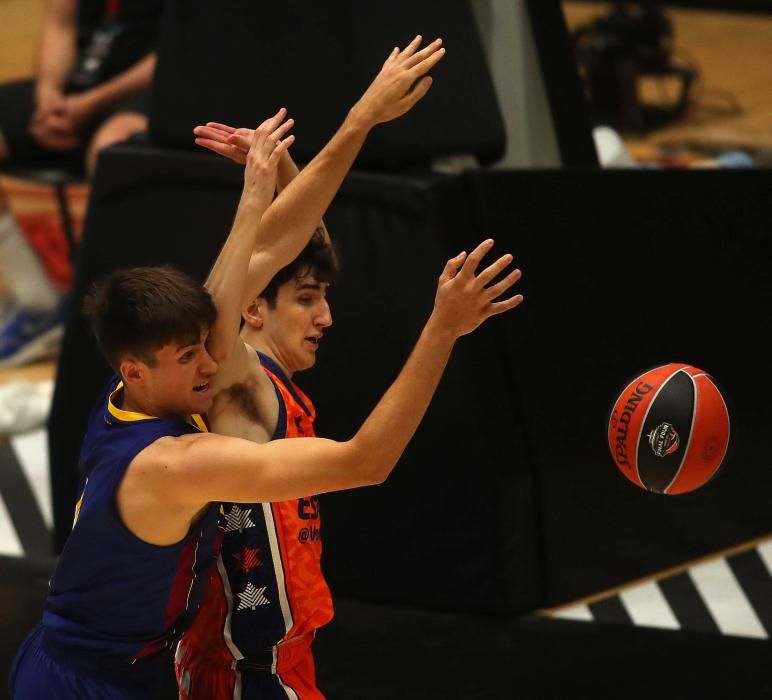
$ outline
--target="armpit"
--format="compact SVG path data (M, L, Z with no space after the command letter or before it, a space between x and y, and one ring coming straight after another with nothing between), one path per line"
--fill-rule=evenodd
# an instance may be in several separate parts
M261 423L260 413L256 399L256 392L252 382L236 383L227 388L224 392L231 403L241 414L249 420L255 423Z

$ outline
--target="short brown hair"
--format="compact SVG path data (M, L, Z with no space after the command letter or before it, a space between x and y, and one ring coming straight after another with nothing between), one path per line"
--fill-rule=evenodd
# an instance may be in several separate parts
M339 272L339 265L335 250L326 237L323 229L318 227L309 242L297 257L290 264L279 270L259 296L266 300L270 308L275 308L279 287L291 279L299 279L312 273L317 282L330 284L335 281Z
M199 342L202 330L211 328L216 319L216 308L207 290L190 276L170 266L126 268L112 272L94 286L84 302L84 312L89 319L101 350L112 367L117 370L121 360L128 353L152 366L155 361L155 351L174 340L182 344Z

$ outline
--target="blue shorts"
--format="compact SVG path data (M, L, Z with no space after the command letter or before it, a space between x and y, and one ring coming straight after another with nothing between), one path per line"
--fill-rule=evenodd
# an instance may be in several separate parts
M105 680L94 678L60 664L42 649L42 640L43 626L38 626L31 632L18 651L9 676L9 687L11 700L91 700L147 700L156 696L159 690L157 684L127 686Z

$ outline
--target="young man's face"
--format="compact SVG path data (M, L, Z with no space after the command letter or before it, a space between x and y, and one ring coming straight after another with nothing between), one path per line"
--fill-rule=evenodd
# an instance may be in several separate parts
M332 325L332 317L326 296L329 285L325 283L318 283L312 274L300 278L294 278L279 286L275 305L272 309L264 299L258 299L262 324L258 332L261 337L261 344L278 363L290 374L307 369L313 366L316 360L316 354L323 336L324 330Z
M170 414L185 416L196 413L204 413L210 408L212 401L211 381L217 369L217 364L206 351L205 343L209 330L203 332L199 341L187 344L174 341L164 346L155 353L156 362L153 366L143 365L145 390L160 414Z

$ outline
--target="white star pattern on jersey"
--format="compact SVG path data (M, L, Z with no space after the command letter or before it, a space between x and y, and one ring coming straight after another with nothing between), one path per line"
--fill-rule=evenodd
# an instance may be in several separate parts
M268 605L270 602L264 594L268 587L255 588L252 584L248 582L244 590L238 594L239 600L238 610L250 609L254 611L259 606Z
M233 505L226 516L226 526L225 531L228 532L236 531L243 532L244 529L255 527L255 523L249 518L252 512L251 508L247 509L243 509L236 505Z

